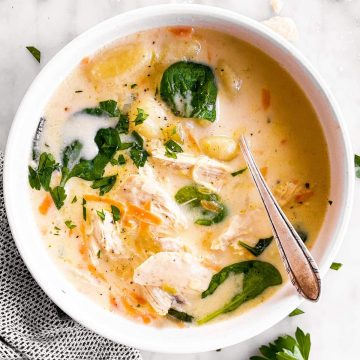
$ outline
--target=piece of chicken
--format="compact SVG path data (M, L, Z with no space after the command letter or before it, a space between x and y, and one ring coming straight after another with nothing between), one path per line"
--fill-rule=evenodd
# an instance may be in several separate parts
M173 169L180 171L185 174L190 174L195 182L215 192L219 192L227 176L231 173L232 169L228 166L216 160L214 160L204 155L197 156L185 153L178 153L176 158L168 157L164 154L166 153L165 149L160 142L151 142L149 149L152 159L160 162L164 165Z
M171 287L178 294L195 291L203 291L207 288L212 276L212 271L201 264L199 259L189 253L181 252L160 252L146 259L140 266L135 269L133 278L134 282L140 285L161 287L166 286Z
M129 176L123 186L124 197L129 201L140 206L144 206L149 201L151 206L151 212L162 218L162 224L155 226L151 226L150 229L155 237L168 246L171 239L175 248L167 247L169 249L179 249L175 244L176 242L179 246L179 241L176 237L176 235L187 227L187 220L181 209L173 199L169 193L167 193L156 179L150 167L146 167L138 174Z
M214 237L211 245L211 249L224 251L230 247L236 250L240 253L245 253L244 248L239 245L237 241L242 241L254 247L259 239L271 236L272 232L271 226L263 210L257 209L252 209L240 214L233 215L226 224L225 230L218 235Z
M111 213L105 210L103 210L105 216L103 220L94 212L91 213L91 226L89 227L87 232L90 237L95 240L95 245L94 243L90 244L92 249L97 244L99 249L101 248L109 254L113 254L118 258L127 258L130 256L129 251L123 241L119 235L121 230L118 224L113 222L113 218Z

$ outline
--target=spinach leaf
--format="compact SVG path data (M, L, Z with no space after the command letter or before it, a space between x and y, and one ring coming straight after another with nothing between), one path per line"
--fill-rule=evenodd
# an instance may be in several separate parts
M176 153L182 153L183 151L183 150L180 145L173 140L169 139L164 145L164 146L166 150L165 155L168 157L175 158L176 160L177 156Z
M202 186L195 184L186 186L178 190L178 191L175 195L175 199L178 204L185 204L191 208L199 208L203 216L195 221L196 224L204 226L210 226L217 223L221 222L225 218L227 214L227 210L224 204L221 203L220 198L217 194L213 193L208 189Z
M62 207L67 196L65 192L65 191L64 187L60 186L56 186L55 188L51 189L50 190L50 194L52 198L57 209L59 209Z
M250 357L250 360L308 360L310 355L311 343L310 334L306 334L298 327L295 333L295 338L291 336L287 335L279 337L272 343L260 347L259 350L263 356L254 356Z
M356 154L355 153L354 159L355 169L355 173L357 178L360 178L360 156Z
M177 319L184 322L192 322L194 317L184 312L179 311L172 308L170 308L168 312L168 315Z
M237 241L239 242L237 243L246 249L255 256L260 256L263 252L271 243L274 237L272 235L271 237L260 239L258 240L257 244L253 247L241 241Z
M160 95L162 99L170 108L174 115L181 117L205 119L212 122L216 120L216 109L217 87L214 74L211 68L207 65L191 62L181 61L173 64L168 67L163 74L160 85Z
M111 175L113 176L109 176L101 178L96 180L92 183L91 188L100 190L99 193L101 196L110 191L114 185L116 181L117 175Z
M77 140L73 142L64 149L63 154L63 166L67 167L68 168L72 168L77 161L78 163L78 161L80 157L80 153L82 148L82 144Z
M40 63L41 57L41 53L38 49L33 46L27 46L26 48L32 55L37 61L39 63Z
M202 294L202 299L214 293L219 286L228 278L231 273L238 274L244 273L243 288L241 292L233 297L230 301L221 308L197 321L198 324L203 324L211 320L220 315L236 310L241 304L254 298L261 294L264 290L271 286L280 285L282 282L282 278L280 273L272 264L256 260L250 260L237 263L228 266L224 268L219 272L213 276L207 289Z

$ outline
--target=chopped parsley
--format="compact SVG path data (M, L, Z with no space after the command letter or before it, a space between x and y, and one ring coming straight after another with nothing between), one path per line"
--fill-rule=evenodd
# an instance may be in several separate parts
M72 204L77 202L77 196L75 195L71 202Z
M71 220L67 220L66 219L65 224L70 230L76 227L75 223L74 225L73 222Z
M247 167L246 167L244 168L243 168L237 171L231 173L232 176L234 177L243 173L247 170Z
M292 317L299 315L304 314L304 311L298 308L295 309L287 316Z
M137 108L137 115L134 121L135 123L135 125L139 125L143 123L148 117L149 116L143 109L139 108Z
M149 155L148 153L143 147L144 142L141 136L135 131L134 132L133 130L132 135L135 140L132 147L130 151L130 157L137 168L143 167L145 164Z
M41 57L41 53L38 49L33 46L27 46L26 48L32 55L37 61L39 63L40 63Z
M82 207L83 219L85 222L87 219L87 211L86 206L85 206L87 202L86 201L83 197L82 203Z
M342 263L333 262L330 267L332 270L336 270L337 271L342 267Z
M99 210L96 211L98 216L99 216L102 221L106 220L105 219L105 214L103 208L100 212Z
M59 209L62 207L67 196L64 188L60 186L56 186L55 188L51 189L50 190L50 194L52 198L57 209Z
M100 196L101 196L110 191L114 185L116 181L117 175L111 175L113 176L109 176L98 179L92 182L91 188L100 190L99 192Z
M132 85L131 83L131 87L130 85L131 89L133 89L138 86L136 85L138 84L134 83Z
M97 258L100 258L101 256L101 250L99 249L97 253Z
M124 165L126 163L126 159L125 159L124 155L120 154L118 158L118 164L120 165Z
M167 157L174 158L176 159L177 157L176 153L182 153L183 151L183 150L179 144L172 140L168 140L164 145L166 150L165 154Z
M111 210L113 218L114 223L115 222L120 220L120 211L116 206L112 205L111 206Z
M354 159L355 169L355 173L357 178L360 178L360 156L356 154L355 153Z

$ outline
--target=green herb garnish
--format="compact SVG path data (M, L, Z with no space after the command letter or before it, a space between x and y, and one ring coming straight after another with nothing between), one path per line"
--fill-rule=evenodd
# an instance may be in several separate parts
M114 223L115 222L119 221L121 216L120 211L116 206L112 205L111 206L111 210L113 218Z
M135 125L139 125L143 123L148 117L149 116L143 109L139 108L137 108L137 115L134 121L135 123Z
M168 311L168 315L175 318L180 321L187 322L192 322L194 317L184 312L178 311L172 308L171 307Z
M59 209L62 207L67 196L64 188L60 186L56 186L55 188L51 189L50 190L50 194L52 198L57 209Z
M260 239L258 240L257 244L253 247L241 241L238 241L239 246L240 245L246 249L252 254L255 256L260 256L263 252L271 243L274 237L272 235L271 237Z
M76 227L75 223L74 225L73 222L71 220L67 220L64 222L65 224L70 230Z
M147 151L143 148L143 144L144 142L141 136L135 131L131 132L135 140L132 147L130 151L130 157L137 168L143 167L145 164L149 155Z
M137 85L138 84L134 83L133 84L132 83L130 87L132 88L130 89L134 89Z
M111 175L113 176L109 176L101 178L96 180L92 183L91 188L100 190L99 193L101 196L110 191L114 185L116 181L117 175Z
M99 216L102 221L106 220L105 219L105 214L103 208L100 212L99 210L96 211L98 216Z
M287 316L292 317L299 315L304 314L304 311L298 308L295 309Z
M336 270L337 271L342 267L342 263L333 262L330 267L332 270Z
M37 61L39 63L40 63L41 57L41 53L38 49L33 46L27 46L26 48L32 55Z
M58 165L55 161L53 156L49 153L43 152L40 156L38 166L36 170L29 166L29 182L31 187L37 189L35 190L40 190L41 186L47 191L51 190L50 189L50 183L52 174L57 168L58 170Z
M176 160L177 156L176 153L182 153L183 151L183 150L179 144L172 140L168 140L164 145L166 150L165 155L168 157L175 158Z
M77 202L77 196L75 195L72 200L71 202L72 204Z
M97 258L100 258L101 256L101 250L99 249L97 253Z
M360 178L360 156L356 154L355 153L354 159L355 169L355 173L357 178Z
M295 338L291 336L287 335L279 337L272 343L260 347L259 350L262 356L254 356L250 357L250 360L308 360L310 352L311 347L311 343L310 334L306 334L298 327L295 333Z
M121 134L128 134L129 130L129 119L128 115L124 114L120 114L118 123L117 123L116 127L115 127L117 131Z
M246 167L244 168L243 168L237 171L231 173L232 176L234 177L243 173L247 170L247 167Z
M184 61L180 61L173 64L168 67L163 74L160 85L160 94L161 98L170 108L174 115L181 117L192 118L196 118L208 120L212 122L216 120L216 108L217 88L214 74L211 68L206 65L198 63Z
M124 165L126 163L126 159L125 159L124 155L120 154L118 158L118 164L120 165Z
M98 107L90 108L86 108L81 111L81 112L94 116L102 116L115 117L119 117L121 113L115 100L107 100L99 103Z
M213 276L207 289L201 294L202 298L212 295L223 282L228 278L230 274L244 274L242 291L233 297L229 302L219 309L197 321L198 324L204 324L222 314L234 311L243 303L256 297L269 287L279 285L282 283L282 278L280 273L272 264L256 260L250 260L237 263L228 266L224 268L219 272Z
M209 226L220 222L224 219L227 214L227 210L224 204L220 201L220 197L216 194L205 188L205 187L196 184L192 185L189 185L182 188L175 194L175 200L180 204L185 204L191 208L198 208L203 216L195 221L196 224L205 226Z
M87 219L87 211L86 206L85 206L87 202L86 201L83 197L82 203L82 207L83 219L85 222Z

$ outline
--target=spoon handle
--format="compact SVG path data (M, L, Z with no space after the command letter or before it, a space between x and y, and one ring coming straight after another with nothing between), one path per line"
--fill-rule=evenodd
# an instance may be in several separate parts
M309 300L316 301L319 299L321 288L321 280L319 274L319 270L314 260L301 239L281 209L271 192L256 164L251 152L248 143L243 135L240 142L242 152L256 186L260 194L263 203L269 217L282 260L288 273L292 283L295 287L300 295Z

